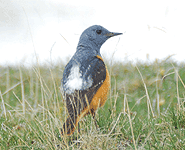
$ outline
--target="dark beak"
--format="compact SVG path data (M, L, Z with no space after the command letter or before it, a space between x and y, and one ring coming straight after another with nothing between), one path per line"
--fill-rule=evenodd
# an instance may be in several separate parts
M111 32L104 35L108 36L106 37L111 37L123 34L121 33Z

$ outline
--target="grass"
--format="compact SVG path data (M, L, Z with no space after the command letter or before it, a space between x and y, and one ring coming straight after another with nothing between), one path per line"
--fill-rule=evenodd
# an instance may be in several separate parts
M67 137L60 134L60 129L66 117L66 111L60 89L60 84L64 67L62 63L51 66L46 65L38 66L36 65L29 68L18 66L0 67L0 97L1 101L0 122L0 149L183 149L185 146L185 88L185 64L181 63L177 64L169 59L159 61L159 59L152 63L144 63L138 62L136 66L129 62L124 63L116 62L111 66L107 66L111 75L111 88L109 97L104 107L99 109L97 113L97 121L100 128L96 130L93 119L90 115L82 119L80 123L80 133L76 132L71 136Z

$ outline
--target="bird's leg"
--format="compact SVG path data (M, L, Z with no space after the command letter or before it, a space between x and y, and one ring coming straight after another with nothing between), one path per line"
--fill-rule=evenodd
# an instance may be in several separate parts
M95 117L95 112L92 108L91 110L91 114L93 118L96 128L97 129L100 127L97 125L97 121Z

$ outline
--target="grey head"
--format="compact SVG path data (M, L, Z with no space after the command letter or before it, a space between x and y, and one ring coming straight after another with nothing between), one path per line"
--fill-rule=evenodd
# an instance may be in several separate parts
M100 53L100 49L104 42L111 37L116 36L122 34L122 33L111 32L106 29L103 27L99 25L94 25L88 28L81 34L79 42L77 48L77 52L79 48L79 50L82 50L84 46L85 50L86 49L96 50L97 53Z

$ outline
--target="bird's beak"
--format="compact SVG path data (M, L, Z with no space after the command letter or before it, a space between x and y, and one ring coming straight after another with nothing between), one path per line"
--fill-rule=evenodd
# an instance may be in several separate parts
M121 33L111 32L104 35L108 36L106 37L111 37L123 34Z

